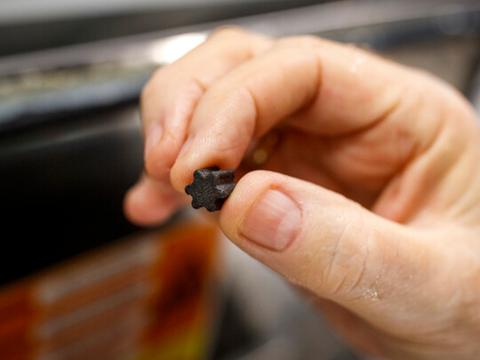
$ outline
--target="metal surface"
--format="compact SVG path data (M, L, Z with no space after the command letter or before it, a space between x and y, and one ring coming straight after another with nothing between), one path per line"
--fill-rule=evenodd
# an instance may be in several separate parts
M382 26L382 30L395 30L396 36L415 33L418 40L419 31L447 35L478 32L480 27L480 3L475 1L424 0L415 2L385 1L380 6L378 1L341 1L304 7L265 14L170 29L163 31L88 44L24 55L0 58L0 76L37 68L46 69L107 62L134 63L143 62L147 63L152 61L159 65L166 64L179 57L186 51L198 45L198 38L204 38L208 32L217 27L227 25L236 25L255 31L274 36L288 36L300 34L319 34L345 40L355 40L363 42L386 40L385 34L380 35L377 26ZM158 55L164 50L166 55Z
M0 140L0 182L1 204L0 209L2 250L0 254L0 285L38 271L51 264L57 263L75 255L115 240L137 229L126 221L122 213L122 202L125 191L137 178L142 166L142 143L135 109L130 108L111 111L79 115L51 126L38 126Z
M141 0L137 1L121 0L88 0L84 1L78 0L65 1L55 0L5 0L0 2L0 56L29 52L36 50L82 43L88 43L102 39L108 39L205 23L219 20L269 12L319 3L319 0L200 0Z
M0 19L0 23L6 23L25 22L33 20L41 20L50 21L56 19L62 19L83 16L96 16L104 14L137 12L141 10L153 11L158 9L163 10L168 10L173 7L179 7L187 10L200 4L195 0L138 0L134 1L128 0L71 0L67 2L63 0L3 0L1 6ZM201 6L205 7L214 6L226 6L238 4L238 0L202 0ZM242 0L243 7L254 7L258 4L258 0ZM281 4L289 3L289 1L280 0L266 2Z

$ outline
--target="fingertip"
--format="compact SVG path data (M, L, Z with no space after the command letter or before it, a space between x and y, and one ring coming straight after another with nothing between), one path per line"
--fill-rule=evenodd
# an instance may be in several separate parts
M165 132L156 140L151 140L147 137L144 160L145 168L147 174L157 181L165 181L168 177L171 168L178 154L180 146L180 140L171 135L167 132Z
M170 171L170 180L173 187L178 191L183 193L186 185L192 182L194 172L199 169L213 167L218 167L222 169L233 169L237 168L245 151L246 146L239 147L236 146L232 149L226 149L219 145L218 141L213 137L205 134L201 134L189 139L184 145Z
M127 192L124 201L124 212L126 217L133 223L142 226L153 226L161 223L169 218L179 205L179 201L169 194L165 194L153 189L143 181L142 181Z
M192 181L193 177L193 173L196 169L192 169L184 160L177 160L171 169L170 174L170 181L174 189L181 193L185 193L185 187Z
M184 193L185 187L193 180L193 174L195 170L212 166L222 166L208 157L209 152L205 143L195 137L190 136L184 144L177 158L170 171L170 181L174 189L175 189L179 192Z

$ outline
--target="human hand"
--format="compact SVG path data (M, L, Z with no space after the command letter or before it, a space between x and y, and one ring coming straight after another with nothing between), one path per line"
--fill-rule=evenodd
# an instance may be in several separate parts
M242 249L279 273L314 299L340 333L354 346L366 352L391 359L471 359L480 357L480 172L480 132L472 109L456 91L427 74L398 65L356 48L311 37L272 39L227 28L216 33L205 43L177 62L158 71L146 86L142 96L142 113L146 140L145 157L146 175L127 195L125 206L127 215L136 223L149 224L164 220L185 198L183 187L191 181L193 170L210 166L250 170L251 154L268 143L269 158L262 159L261 170L249 172L242 177L220 213L219 223L226 235Z

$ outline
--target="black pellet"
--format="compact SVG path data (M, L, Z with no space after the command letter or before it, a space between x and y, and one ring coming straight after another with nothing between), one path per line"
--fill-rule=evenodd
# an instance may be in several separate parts
M192 207L196 209L203 207L211 212L220 210L223 204L235 187L233 170L222 170L217 167L210 167L196 170L193 175L193 182L185 187L185 192L192 196Z

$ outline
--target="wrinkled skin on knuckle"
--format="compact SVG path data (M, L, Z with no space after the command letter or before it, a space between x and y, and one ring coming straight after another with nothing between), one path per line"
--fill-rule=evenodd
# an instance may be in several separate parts
M290 92L297 96L291 96L297 104L297 107L293 113L288 115L286 119L281 119L287 121L292 119L295 114L300 112L304 109L309 108L311 103L316 99L321 86L322 68L320 58L316 49L312 46L300 46L292 42L292 46L284 46L276 44L271 50L279 60L276 67L286 73L288 72L296 74L304 80L301 87L294 81L289 83L294 83L297 88L290 88ZM307 79L304 74L309 74ZM297 98L301 98L300 102Z
M468 104L458 91L448 84L440 80L429 73L419 70L410 69L413 84L412 91L415 96L413 99L418 99L417 102L411 102L414 108L409 111L417 114L416 119L412 119L409 123L414 133L421 142L418 147L418 151L425 151L439 140L442 131L447 131L455 133L456 139L455 146L450 146L450 151L457 152L461 149L463 145L471 140L469 135L475 126L475 114L470 104Z
M226 139L221 136L224 132L220 131L213 131L211 134L212 137L217 139L215 142L215 153L218 154L218 160L227 159L238 158L238 155L244 152L249 142L245 140L250 138L253 131L252 128L245 124L245 125L238 128L239 136ZM239 134L245 134L246 137L241 137L243 136ZM221 135L219 136L215 134L217 134Z
M358 218L362 216L357 213L345 214L348 220L341 220L342 225L335 227L335 231L327 235L330 239L328 246L324 248L323 260L324 265L321 277L322 286L325 288L325 292L331 296L336 297L340 295L345 298L354 298L358 296L363 296L366 289L371 288L370 268L372 265L369 261L372 243L372 238L373 234L364 224L363 220Z
M409 220L414 224L436 222L439 216L452 220L457 217L457 221L470 216L476 202L470 199L478 199L477 191L471 191L475 188L475 170L478 164L478 151L472 144L478 143L478 126L469 106L450 88L432 79L427 79L425 83L425 93L431 94L427 97L423 96L423 100L418 107L418 120L411 124L418 134L419 141L414 158L410 161L410 165L406 174L419 179L414 185L418 190L412 200L422 212L413 213Z

